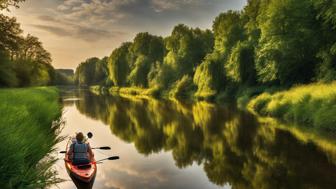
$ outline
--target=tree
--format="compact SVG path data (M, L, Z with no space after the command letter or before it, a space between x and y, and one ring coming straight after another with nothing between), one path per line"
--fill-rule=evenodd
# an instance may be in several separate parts
M0 0L0 10L7 9L9 9L7 8L11 6L18 7L19 7L19 3L26 1L24 0Z
M128 78L129 84L132 86L144 87L144 88L148 87L148 85L147 76L150 70L151 66L151 61L147 56L141 55L139 56L138 56L136 60L134 69L131 72Z
M160 61L162 62L165 51L164 43L162 37L155 36L150 34L146 32L147 33L138 33L134 39L131 47L132 53L136 56L144 55L152 61Z
M51 64L52 59L51 58L51 54L44 49L41 42L40 42L38 38L28 34L26 38L23 39L22 44L21 44L16 56L17 59L29 60L33 60L37 62L38 63L47 64Z
M316 15L313 6L312 1L288 0L271 0L264 14L260 24L262 36L261 36L259 48L257 54L257 69L260 77L260 81L264 82L268 81L277 80L283 85L289 85L297 83L302 83L309 82L313 78L317 60L316 60L315 56L317 52L318 40L318 36L316 32L318 27L315 20ZM273 69L265 70L267 67Z
M83 61L77 68L75 72L75 83L76 83L81 86L89 86L93 84L95 84L95 72L96 64L99 60L99 59L95 57L87 59L84 63Z
M2 54L4 53L0 51L0 87L13 87L17 86L18 81L11 62L5 54Z
M317 56L320 60L320 62L318 65L316 76L318 80L327 81L332 81L336 79L336 36L334 35L336 31L336 16L335 1L329 0L317 0L312 2L314 2L314 6L317 11L317 20L320 24L321 31L319 33L319 37L321 46Z
M148 87L148 76L152 66L163 61L164 53L165 55L165 50L164 43L162 37L155 36L148 33L140 33L136 35L130 49L131 47L132 54L135 60L131 67L130 75L128 78L128 82L131 86Z
M221 55L217 52L215 52L211 54L208 54L204 61L197 68L194 76L193 81L197 86L197 90L196 94L197 96L206 97L215 95L223 86L223 84L225 80L225 75L221 58Z
M108 71L107 67L108 61L108 57L105 57L103 58L97 62L96 63L95 68L95 72L94 77L95 75L94 81L96 84L105 85L106 81L108 77Z
M18 22L17 24L16 18L11 18L7 16L0 14L0 51L1 51L6 54L12 58L13 54L18 50L20 43L22 39L20 35L21 35L22 31Z
M256 72L254 58L254 49L251 45L246 42L245 43L239 42L238 43L233 49L229 59L226 65L225 64L226 74L227 76L231 81L236 82L242 84L246 84L251 85L256 83Z
M176 26L173 30L171 35L165 39L166 48L168 52L164 59L164 64L171 68L165 70L172 70L174 77L171 82L174 82L180 78L185 75L193 75L196 68L201 62L207 53L211 52L213 47L213 35L211 31L207 30L203 31L197 28L195 29L190 28L181 24ZM165 73L170 74L170 71Z
M228 12L220 14L215 20L213 26L214 35L215 37L214 50L219 52L224 55L226 59L229 53L230 54L231 49L235 46L238 41L245 39L244 30L244 24L242 20L241 15L239 12L235 11L228 11Z
M127 77L130 71L130 68L131 64L129 63L130 57L130 53L129 49L132 43L123 43L121 46L113 51L108 60L108 63L109 77L112 81L115 86L125 86L127 81Z

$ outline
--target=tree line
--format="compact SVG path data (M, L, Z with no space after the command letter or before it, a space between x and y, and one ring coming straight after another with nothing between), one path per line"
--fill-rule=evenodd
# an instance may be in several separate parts
M4 14L0 14L0 87L17 87L34 86L58 84L69 82L69 80L55 70L51 64L52 60L51 55L43 46L38 38L29 34L25 36L22 35L23 31L20 26L20 25L14 17L5 16ZM24 0L5 0L0 2L0 11L7 10L11 6L18 7L19 2ZM60 83L57 81L63 81Z
M214 96L221 92L242 86L246 87L253 86L281 86L286 87L294 85L320 81L328 82L336 79L336 72L336 17L335 2L331 0L248 0L247 5L240 11L228 11L217 16L213 23L212 30L202 30L198 28L191 28L182 24L175 26L170 36L162 37L144 33L138 33L132 42L126 42L114 50L104 63L102 71L106 77L98 82L91 80L76 80L81 84L99 84L108 86L152 88L161 91L166 91L175 96L181 96L191 94L202 97ZM78 67L76 72L79 77L94 77L89 71L82 71L84 66L90 67L90 59Z

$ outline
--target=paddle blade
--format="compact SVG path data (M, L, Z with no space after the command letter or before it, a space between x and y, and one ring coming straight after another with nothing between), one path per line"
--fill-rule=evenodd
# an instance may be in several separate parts
M59 153L65 154L67 152L65 151L60 151Z
M113 156L106 159L110 160L115 160L120 159L119 156Z
M105 147L100 147L97 149L106 150L111 150L111 147L107 146L103 146Z
M87 135L88 138L92 138L93 136L94 135L90 132L88 132Z

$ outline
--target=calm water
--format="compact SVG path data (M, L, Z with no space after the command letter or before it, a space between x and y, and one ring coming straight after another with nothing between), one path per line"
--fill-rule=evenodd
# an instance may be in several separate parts
M96 160L114 155L120 156L120 160L108 161L98 165L98 172L93 188L99 189L168 188L189 188L193 189L218 188L253 188L257 189L264 188L322 188L336 188L336 148L328 143L324 145L309 141L303 141L298 139L290 132L265 125L261 126L253 115L236 110L235 108L218 106L204 102L190 103L149 99L126 98L111 96L99 96L83 91L68 91L63 96L65 125L61 135L72 135L76 132L81 131L85 133L90 131L95 135L90 142L92 146L111 146L113 150L107 151L95 150ZM55 165L60 178L66 179L66 181L52 188L71 189L76 188L68 176L64 167L64 162L60 160ZM59 150L63 150L65 146L65 141L57 145Z

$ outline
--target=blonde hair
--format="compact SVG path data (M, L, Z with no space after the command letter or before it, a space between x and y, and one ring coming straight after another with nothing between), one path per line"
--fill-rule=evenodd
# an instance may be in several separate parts
M82 132L80 132L76 134L76 140L80 142L83 142L84 138L84 136Z

